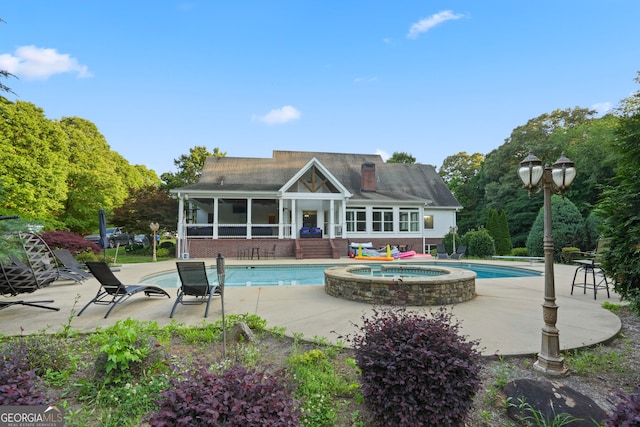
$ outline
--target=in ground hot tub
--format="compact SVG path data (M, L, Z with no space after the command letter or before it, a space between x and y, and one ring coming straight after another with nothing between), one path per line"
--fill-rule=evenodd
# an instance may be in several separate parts
M455 304L471 300L475 295L475 285L476 273L472 271L441 266L385 265L352 265L327 268L324 273L325 277L325 291L329 295L354 301L377 304L405 304L410 306L441 305Z

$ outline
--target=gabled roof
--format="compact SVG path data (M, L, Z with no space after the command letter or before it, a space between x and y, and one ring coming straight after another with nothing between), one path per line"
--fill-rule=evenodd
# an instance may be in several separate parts
M314 158L352 195L350 201L411 201L427 203L431 206L461 207L458 202L431 165L385 163L380 155L287 151L274 150L271 158L210 157L206 160L202 174L198 183L174 190L174 192L204 191L216 193L225 192L272 192L276 193L301 172L304 167ZM376 191L361 191L361 167L363 163L371 163L375 164L376 184Z

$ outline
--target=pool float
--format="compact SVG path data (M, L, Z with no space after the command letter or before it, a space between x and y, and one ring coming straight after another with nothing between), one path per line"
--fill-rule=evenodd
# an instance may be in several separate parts
M373 256L355 256L354 258L358 260L362 260L381 261L393 261L394 259L393 257Z
M416 255L416 252L412 250L410 251L402 252L398 254L399 259L400 258L404 258L411 257Z

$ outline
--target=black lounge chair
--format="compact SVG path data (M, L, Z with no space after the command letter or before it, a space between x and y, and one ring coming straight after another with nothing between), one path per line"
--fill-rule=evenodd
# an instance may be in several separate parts
M208 317L208 313L211 299L214 294L220 295L219 286L214 286L210 284L206 273L206 268L204 262L177 262L176 264L181 283L181 287L178 291L177 299L173 306L170 316L172 319L178 303L186 305L201 304L206 302L206 307L204 317ZM192 296L197 299L184 300L184 296Z
M86 304L78 314L79 317L86 308L93 304L111 305L104 318L107 318L116 305L124 301L135 294L142 292L147 296L165 296L170 298L169 294L160 287L149 285L124 285L114 274L106 262L87 262L86 264L89 270L92 274L100 283L100 287L97 294L90 302Z
M92 276L89 272L85 270L86 266L78 262L73 255L68 249L57 249L52 251L57 259L62 265L59 269L61 273L63 272L73 276L78 279L75 281L81 282L92 277Z
M441 243L442 244L437 244L437 259L448 259L448 255L446 251L445 245Z
M466 246L463 245L458 247L455 253L451 254L450 259L454 259L458 260L462 258L462 257L466 252Z

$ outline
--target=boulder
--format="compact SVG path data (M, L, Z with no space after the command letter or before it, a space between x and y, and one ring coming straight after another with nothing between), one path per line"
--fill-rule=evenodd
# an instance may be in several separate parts
M507 412L510 418L517 420L532 416L531 410L537 410L541 416L550 421L559 414L569 414L578 420L571 423L571 427L594 427L594 420L601 423L607 418L607 413L590 398L559 382L542 380L520 379L508 383L503 390L510 403ZM528 404L523 407L518 407L523 399Z

